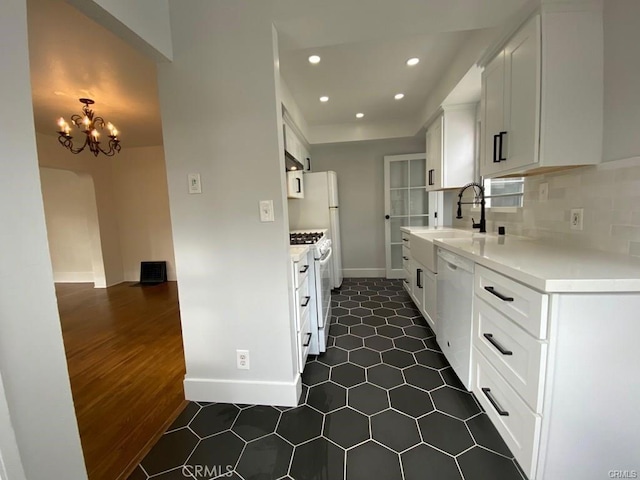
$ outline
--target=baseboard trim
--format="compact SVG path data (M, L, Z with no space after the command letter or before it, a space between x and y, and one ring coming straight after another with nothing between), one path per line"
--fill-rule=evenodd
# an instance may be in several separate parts
M302 391L301 376L297 375L293 382L271 382L249 381L226 380L191 378L185 377L184 384L185 396L187 400L196 401L258 405L289 406L297 406Z
M386 277L386 269L382 268L358 268L354 269L343 269L343 276L346 278L382 278Z
M54 272L54 283L94 283L94 274L92 270L88 272Z

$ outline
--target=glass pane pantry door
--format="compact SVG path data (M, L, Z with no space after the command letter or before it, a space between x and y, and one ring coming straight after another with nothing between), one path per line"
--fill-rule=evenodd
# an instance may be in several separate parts
M402 240L400 226L429 226L429 196L426 190L426 162L424 154L411 154L407 155L384 156L385 186L385 223L386 272L387 278L403 278Z

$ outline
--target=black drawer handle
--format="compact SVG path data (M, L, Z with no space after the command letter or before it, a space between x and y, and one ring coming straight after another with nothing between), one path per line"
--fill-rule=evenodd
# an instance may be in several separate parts
M404 242L408 242L410 240L406 238L402 238L402 239Z
M493 406L499 415L504 416L509 416L509 412L504 410L495 399L491 393L491 389L484 387L481 389L484 394Z
M495 290L493 286L485 286L484 289L493 295L506 302L510 302L514 301L514 297L508 297L496 291Z
M488 333L483 334L483 335L502 355L511 355L514 353L511 351L507 350L494 339L492 334Z
M301 304L302 307L306 307L309 303L311 297L309 296L305 296L305 301L302 303Z
M309 346L311 339L312 335L310 332L305 335L307 335L307 339L305 343L303 343L303 347L305 347Z
M297 187L296 193L300 193L302 192L301 187L301 179L296 177Z
M409 260L409 258L405 256L401 257L405 260Z
M422 281L422 274L423 270L418 268L416 272L416 283L418 287L422 289L423 288Z
M504 136L507 135L507 131L503 131L499 133L500 142L499 146L498 161L500 162L505 161L508 159L503 157Z
M308 271L309 267L309 265L304 265L304 267L298 272L302 273L306 273Z

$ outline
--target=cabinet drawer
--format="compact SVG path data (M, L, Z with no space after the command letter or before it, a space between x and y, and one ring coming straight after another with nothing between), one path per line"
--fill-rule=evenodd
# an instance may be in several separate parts
M296 291L295 298L297 307L296 322L296 328L299 332L302 325L302 320L306 314L310 311L312 301L309 290L309 282L305 281Z
M405 270L409 270L409 262L411 257L410 253L410 249L407 246L403 245L402 251L403 267Z
M483 301L478 299L474 303L473 312L473 345L484 354L486 358L535 412L541 413L546 360L547 343L536 339L530 335Z
M537 338L546 339L547 335L548 295L541 293L498 273L477 264L475 271L475 282L474 289L476 295L484 300Z
M305 281L308 276L311 266L309 262L309 254L307 254L302 261L298 262L294 262L293 266L294 270L294 287L298 287Z
M411 234L404 232L401 233L402 237L402 242L404 247L410 248L410 239L409 241L410 235ZM404 253L404 248L403 250L403 255Z
M310 348L312 338L311 326L311 322L309 318L309 311L307 310L302 318L301 322L302 326L298 334L298 364L299 372L302 373L305 365L306 361Z
M472 354L473 376L473 392L507 445L529 478L535 478L535 471L539 445L541 422L541 416L533 413L518 395L489 363L477 349Z

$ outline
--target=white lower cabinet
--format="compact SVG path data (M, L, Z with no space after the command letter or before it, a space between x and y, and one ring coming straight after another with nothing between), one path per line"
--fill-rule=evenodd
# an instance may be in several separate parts
M302 373L305 365L309 350L312 335L311 331L310 312L313 307L313 299L310 291L309 278L309 269L313 267L309 264L312 255L308 253L299 257L299 261L292 261L292 270L294 290L293 298L295 303L294 308L295 324L297 339L296 345L298 365L299 372Z
M472 342L472 390L530 480L611 478L615 471L639 472L640 436L637 431L640 420L637 405L640 394L640 382L636 381L640 355L637 345L640 329L637 314L640 309L640 292L605 293L599 292L546 293L534 289L495 271L476 264Z
M436 274L420 263L413 259L410 248L403 246L403 262L405 277L403 280L405 288L410 295L416 306L427 321L430 327L435 331L436 321Z

